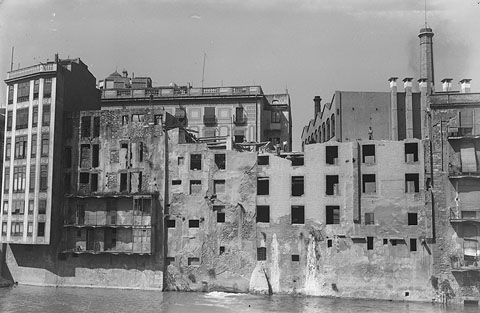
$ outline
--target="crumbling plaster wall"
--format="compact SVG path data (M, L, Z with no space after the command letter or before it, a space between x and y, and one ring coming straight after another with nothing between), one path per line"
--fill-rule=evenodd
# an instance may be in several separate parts
M248 291L249 278L255 262L255 205L256 183L256 153L216 150L210 150L203 144L178 144L169 154L170 180L181 180L181 186L171 186L169 213L168 218L176 221L175 228L168 228L168 240L167 257L175 259L167 266L166 289L173 290L220 290L244 292ZM190 158L192 154L202 154L202 170L190 170ZM226 154L226 170L219 170L216 166L214 160L215 153ZM197 195L190 195L190 180L202 180L202 191ZM225 206L225 223L217 223L217 214L213 206ZM214 180L225 180L225 192L213 194ZM199 228L189 228L190 219L199 220ZM198 262L189 264L189 258L198 258ZM220 254L221 245L225 250Z

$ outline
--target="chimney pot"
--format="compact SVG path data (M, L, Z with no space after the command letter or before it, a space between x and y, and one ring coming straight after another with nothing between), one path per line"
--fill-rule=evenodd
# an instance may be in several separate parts
M445 78L441 80L442 86L442 91L447 92L451 91L452 84L450 83L454 80L450 78Z
M390 88L396 87L397 85L397 81L398 77L392 77L387 80L390 82Z
M471 79L463 79L459 82L461 86L461 93L469 93L471 90Z
M412 86L412 82L413 78L407 77L409 78L404 78L403 80L404 84L404 88L411 88Z
M418 84L420 89L428 87L427 86L427 79L425 78L421 78L417 80Z

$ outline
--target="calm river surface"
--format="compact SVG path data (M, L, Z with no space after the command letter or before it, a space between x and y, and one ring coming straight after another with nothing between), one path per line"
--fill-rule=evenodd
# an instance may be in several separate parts
M403 312L408 313L479 312L479 308L472 308L460 306L446 309L436 305L421 303L333 299L306 297L280 296L263 296L240 294L230 294L214 292L208 293L155 292L151 291L96 289L74 288L55 288L22 286L16 288L0 289L0 313L19 312L46 312L50 313L83 312L100 312L105 313L116 312L177 312L181 313L212 312L309 312L340 312L345 313L356 312Z

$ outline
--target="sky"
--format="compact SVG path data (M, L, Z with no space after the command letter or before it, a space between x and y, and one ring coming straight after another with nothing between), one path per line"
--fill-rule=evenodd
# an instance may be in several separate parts
M60 58L81 58L98 81L116 70L121 71L125 69L136 76L150 76L156 86L168 85L171 81L183 86L189 82L194 86L201 86L204 55L206 53L204 86L261 85L264 93L282 93L288 90L292 104L294 150L300 150L301 129L313 118L313 97L319 95L323 103L330 102L335 90L352 91L388 91L388 77L419 77L419 44L418 33L425 23L425 0L171 0L0 0L0 71L5 79L10 68L12 45L14 49L14 69L53 60L56 52ZM433 39L436 89L440 89L440 79L453 78L455 83L464 78L472 78L472 91L480 91L480 5L478 0L427 0L427 22L435 34ZM6 84L1 84L0 106L5 106Z

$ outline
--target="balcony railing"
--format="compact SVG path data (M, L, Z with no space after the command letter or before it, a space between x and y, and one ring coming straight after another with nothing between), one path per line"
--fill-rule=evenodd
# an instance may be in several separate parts
M451 139L459 139L465 137L475 137L475 135L473 133L473 126L462 126L460 127L449 127L448 132L448 138ZM476 135L477 137L479 136L477 135Z
M210 116L204 115L203 117L203 121L205 125L213 125L217 123L217 120L216 116Z
M99 211L95 212L89 211L85 211L85 214L73 214L65 219L64 224L65 227L124 227L147 226L151 226L151 214L131 213L123 211Z
M455 207L451 207L450 210L450 220L452 223L459 222L480 222L480 210L463 209Z
M233 118L234 123L237 125L243 125L247 123L247 119L246 115L234 115Z
M7 79L11 79L15 78L34 74L42 72L47 72L56 71L57 67L58 66L54 63L49 63L45 64L40 64L33 66L20 69L8 72L7 75Z
M182 87L178 88L168 87L160 87L140 89L106 89L102 90L102 98L105 99L140 98L148 98L152 95L154 98L159 97L170 97L201 96L215 96L238 95L259 95L264 94L260 86L245 86L243 87L230 87L196 88L190 88Z
M450 178L480 178L480 172L463 172L460 166L457 166L453 165L449 167L449 174L448 174Z

